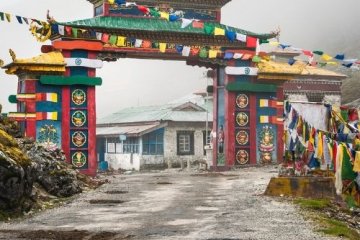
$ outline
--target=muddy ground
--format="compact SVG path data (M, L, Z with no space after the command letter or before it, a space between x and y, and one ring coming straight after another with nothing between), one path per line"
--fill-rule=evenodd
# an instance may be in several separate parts
M0 239L84 239L94 240L99 239L155 239L160 240L185 239L222 240L229 239L233 240L242 239L270 239L285 240L334 239L329 237L321 235L313 230L313 224L305 221L297 211L295 207L285 201L262 196L271 176L275 176L278 172L272 167L252 168L242 169L221 174L209 174L172 170L149 173L137 173L129 175L119 175L107 176L111 182L93 191L80 194L74 201L61 207L40 213L30 218L19 220L9 223L0 224Z

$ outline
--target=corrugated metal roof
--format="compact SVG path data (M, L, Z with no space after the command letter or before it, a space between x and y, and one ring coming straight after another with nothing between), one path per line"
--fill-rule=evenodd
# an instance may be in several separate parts
M97 124L116 124L127 123L146 122L167 121L190 122L205 122L207 116L209 121L213 120L212 119L212 115L213 109L212 100L205 102L201 96L195 96L191 95L186 98L182 98L181 100L168 104L157 106L146 106L129 108L123 109L118 112L112 114L103 118L97 120ZM208 116L206 111L180 111L173 109L187 102L191 102L196 105L208 110ZM191 101L186 101L186 99L190 99Z
M160 126L160 122L155 124L144 125L126 126L106 127L97 127L96 130L96 135L98 136L117 135L123 134L128 135L141 135L141 133L148 131L146 130L154 129L159 126Z

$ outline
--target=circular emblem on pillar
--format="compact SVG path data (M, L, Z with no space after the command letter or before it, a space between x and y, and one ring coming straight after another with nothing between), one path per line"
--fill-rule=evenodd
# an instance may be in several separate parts
M237 124L242 127L246 126L247 125L249 121L249 117L248 117L247 113L243 112L239 112L238 114L237 112L236 120Z
M239 94L236 99L236 103L239 108L245 108L247 107L249 103L248 96L244 94Z
M237 161L240 165L244 165L248 163L249 161L249 152L248 154L247 150L239 150L236 155L236 159Z
M83 90L79 89L75 89L72 93L72 102L77 105L82 105L86 100L86 94Z
M242 145L246 145L249 141L249 136L247 132L245 131L239 131L236 135L236 140L238 144Z
M81 131L77 131L72 134L72 142L76 147L80 147L84 146L85 142L86 144L87 139L85 134Z
M77 127L82 127L86 122L86 114L82 111L75 111L72 115L71 119L73 124Z
M72 163L75 167L79 168L83 167L86 163L87 159L84 153L80 152L76 152L72 155L71 160L72 158Z
M251 68L247 67L245 69L245 75L249 75L250 73L250 69Z
M76 59L75 60L75 65L80 66L82 63L82 59L78 58Z

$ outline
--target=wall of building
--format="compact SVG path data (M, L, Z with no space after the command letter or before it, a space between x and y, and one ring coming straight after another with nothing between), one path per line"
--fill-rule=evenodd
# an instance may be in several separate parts
M204 153L204 148L203 131L205 131L205 124L201 123L172 123L165 129L164 138L164 160L166 164L170 164L170 166L174 167L181 166L181 160L186 163L189 159L191 163L192 162L197 160L201 160L205 158ZM177 155L177 131L194 131L194 155ZM209 125L209 129L211 129L211 125Z
M134 170L139 171L140 169L140 155L138 154L125 154L109 153L105 153L105 159L108 163L109 169L117 170L121 169L124 170Z
M152 169L166 168L167 166L165 161L164 160L164 156L160 155L142 155L140 161L140 168L141 170Z

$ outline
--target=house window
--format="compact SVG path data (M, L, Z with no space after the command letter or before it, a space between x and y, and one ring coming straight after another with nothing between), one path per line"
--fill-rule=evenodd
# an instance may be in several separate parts
M128 138L124 141L123 142L123 153L139 153L139 148L138 139L133 137L132 138Z
M160 129L150 133L143 136L143 155L163 155L164 149L163 138L164 140L164 129Z
M178 131L177 134L177 154L180 155L194 155L194 132L190 131Z
M95 16L103 15L104 11L103 6L101 5L95 8Z

